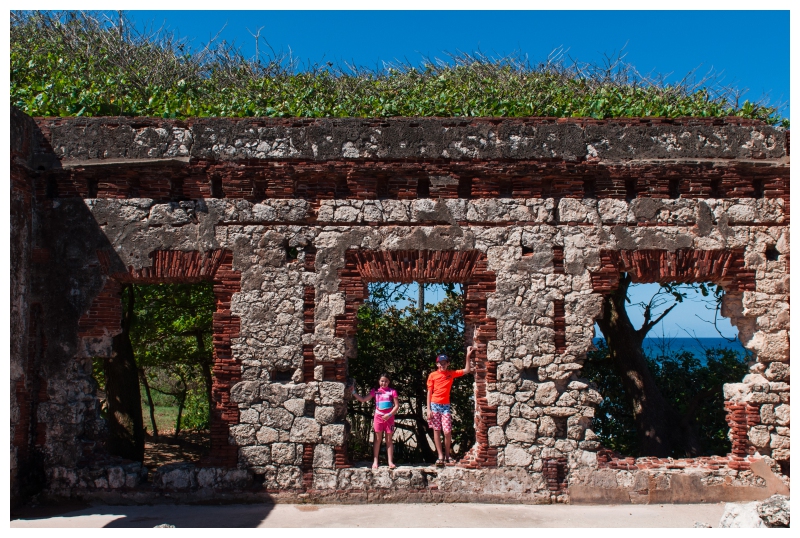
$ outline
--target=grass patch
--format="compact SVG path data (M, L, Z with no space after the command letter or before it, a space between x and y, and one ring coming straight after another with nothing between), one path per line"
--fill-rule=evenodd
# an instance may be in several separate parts
M178 411L178 407L155 406L155 414L156 424L159 432L170 431L174 431ZM146 428L149 432L152 430L149 413L149 409L145 405L142 410Z
M432 116L449 117L512 117L535 116L611 118L618 117L711 117L738 116L789 126L775 106L739 100L741 92L707 78L696 82L691 75L672 85L659 76L643 76L619 57L600 65L564 61L560 56L538 64L521 57L492 58L481 55L457 54L445 60L432 59L419 66L400 64L376 70L330 64L302 66L281 54L247 60L237 47L213 40L200 48L190 48L186 41L165 30L138 32L124 16L79 12L11 12L11 104L34 116L158 116L168 118L205 117L398 117Z

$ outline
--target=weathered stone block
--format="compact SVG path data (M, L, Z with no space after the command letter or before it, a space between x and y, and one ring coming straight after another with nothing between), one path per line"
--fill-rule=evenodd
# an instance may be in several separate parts
M558 395L558 391L554 382L546 382L538 385L535 396L535 402L539 405L551 405L556 402Z
M271 463L270 452L270 446L253 446L251 447L244 447L239 449L239 460L246 465L251 466L263 466Z
M271 445L271 453L272 461L277 464L292 464L295 462L296 450L296 445L293 443L275 443Z
M256 445L256 434L254 426L249 424L241 424L237 425L231 426L229 430L231 443L239 446Z
M295 416L299 416L303 415L305 408L306 400L299 398L293 398L285 401L283 404L284 407Z
M503 430L500 426L496 426L488 428L488 438L490 446L501 446L506 443L506 439Z
M514 444L508 444L504 450L504 466L511 467L528 466L532 461L532 456L526 449Z
M332 469L334 466L334 453L332 448L330 445L322 444L317 444L314 448L313 468L325 468Z
M260 395L261 387L261 383L257 381L243 381L233 386L230 393L231 401L238 403L253 403L261 400Z
M537 428L536 424L527 419L519 418L512 418L505 430L506 437L511 440L528 443L532 443L536 441Z
M312 418L299 417L293 421L294 423L291 428L290 435L290 441L298 443L316 443L320 441L321 437L321 425Z
M336 421L336 410L334 407L326 406L317 406L314 413L316 421L321 424L324 425L330 424Z
M322 439L324 443L334 446L342 446L345 441L345 426L342 424L331 424L322 426Z

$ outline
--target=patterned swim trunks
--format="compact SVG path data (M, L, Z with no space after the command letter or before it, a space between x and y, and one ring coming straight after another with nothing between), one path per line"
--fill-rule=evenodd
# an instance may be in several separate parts
M449 434L452 430L452 418L450 404L443 404L431 403L430 409L428 415L428 419L429 427L436 431L439 430Z

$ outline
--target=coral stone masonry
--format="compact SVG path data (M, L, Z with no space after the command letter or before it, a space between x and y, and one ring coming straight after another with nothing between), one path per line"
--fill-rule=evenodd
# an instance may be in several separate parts
M131 502L171 500L460 501L535 503L574 502L704 502L758 500L789 491L789 132L742 119L629 119L607 120L531 118L268 119L30 118L11 108L11 486L15 503L37 492L46 497ZM605 294L614 290L623 271L637 282L715 282L725 289L722 309L755 359L743 381L723 386L732 452L692 459L630 458L602 447L591 425L602 396L581 375ZM355 466L347 455L350 360L356 353L357 308L367 297L367 282L461 282L465 291L466 344L477 346L474 386L476 441L456 467L401 465L395 470ZM112 337L121 331L121 287L126 283L188 283L212 281L216 305L213 319L214 373L210 454L198 464L170 464L153 471L108 455L91 358L110 354Z

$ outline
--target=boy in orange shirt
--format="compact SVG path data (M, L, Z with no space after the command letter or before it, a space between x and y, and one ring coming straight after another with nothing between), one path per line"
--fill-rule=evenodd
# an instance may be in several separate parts
M437 369L428 376L427 383L427 410L429 426L434 430L434 440L438 455L437 466L442 466L446 463L451 464L456 462L450 458L452 422L450 404L450 392L454 379L462 376L471 373L471 359L475 351L474 346L469 346L467 349L465 369L452 371L448 369L450 361L446 354L437 355L436 363ZM442 451L441 436L443 430L445 441L445 452Z

